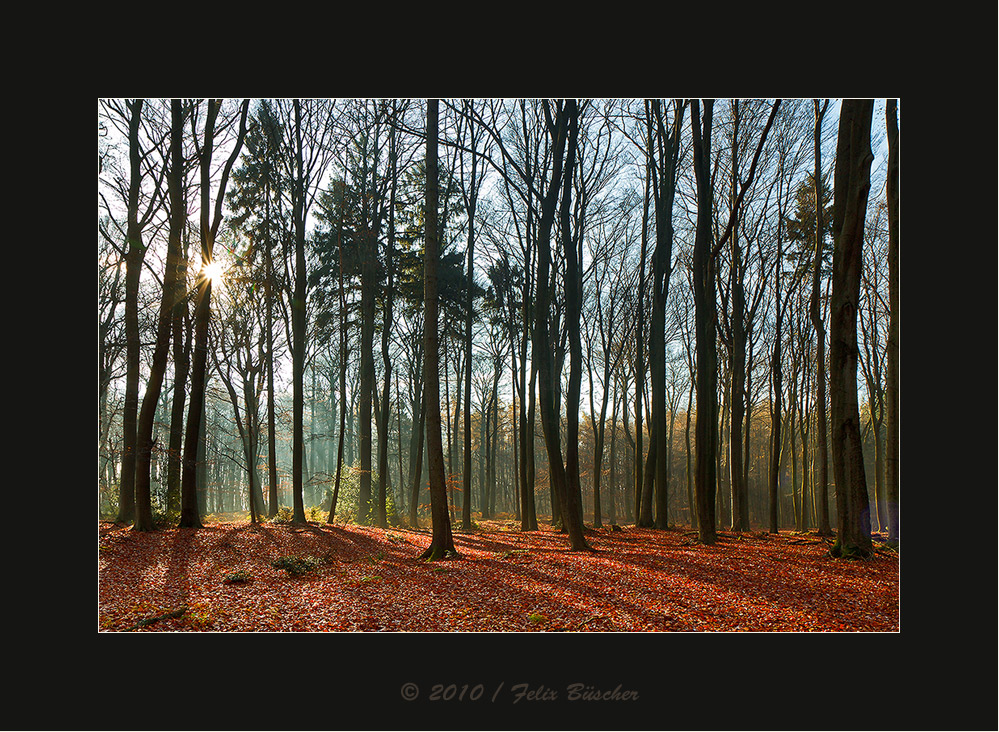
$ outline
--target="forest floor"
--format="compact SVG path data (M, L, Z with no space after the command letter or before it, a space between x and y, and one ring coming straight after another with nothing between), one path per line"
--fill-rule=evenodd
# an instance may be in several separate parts
M347 525L220 522L196 529L163 528L153 532L134 532L129 526L99 523L99 631L186 632L298 631L523 632L553 631L626 632L666 631L779 632L834 631L898 632L899 628L899 561L897 553L878 541L873 559L833 559L827 554L832 542L809 533L721 532L716 545L699 545L694 532L678 529L666 531L624 526L622 530L596 529L586 533L593 552L569 552L567 537L545 526L537 532L521 532L515 521L482 521L473 533L453 532L460 558L429 563L418 558L431 541L428 531Z

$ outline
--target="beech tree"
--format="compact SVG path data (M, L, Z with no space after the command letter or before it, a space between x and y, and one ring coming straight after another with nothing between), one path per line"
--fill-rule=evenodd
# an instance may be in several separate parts
M157 162L162 158L159 149L164 133L150 128L146 101L141 99L130 100L107 100L102 102L103 120L125 137L128 151L128 172L115 177L113 184L125 208L126 223L123 230L112 215L107 219L124 242L124 250L121 255L125 265L124 292L124 327L126 372L124 401L122 417L122 443L117 522L130 523L135 516L135 486L138 427L140 364L139 289L143 265L148 245L144 238L144 231L159 211L162 203L162 182L167 167ZM117 240L104 227L105 235L111 241ZM112 204L105 199L104 206L110 212Z
M197 528L201 526L197 498L199 440L205 409L205 387L207 375L209 323L211 310L212 268L215 240L223 219L222 207L228 178L241 150L246 130L249 100L243 100L238 111L238 130L230 154L225 163L213 208L211 199L212 160L217 147L216 130L222 104L220 99L208 99L201 144L196 146L199 164L201 208L200 213L201 266L197 281L195 305L195 328L191 369L191 390L184 445L181 491L181 513L179 526L185 528Z
M174 99L170 104L171 115L168 171L167 175L170 213L167 251L161 301L157 322L155 347L137 426L135 472L136 511L133 530L148 531L154 529L151 501L151 459L154 446L153 425L169 357L170 340L175 311L181 307L185 283L183 278L181 239L186 223L185 193L184 189L185 163L183 144L185 118L183 101Z
M424 289L425 316L424 321L424 399L426 403L426 431L430 485L432 531L431 545L421 554L421 558L433 561L458 557L453 541L446 491L441 423L438 328L439 324L438 283L439 250L438 229L438 159L439 100L430 98L427 102L426 133L426 163Z
M844 99L841 105L834 182L834 250L830 321L830 433L837 508L837 536L831 554L836 557L869 556L873 553L869 521L869 506L862 445L857 386L858 351L857 340L857 317L862 269L862 255L867 202L870 188L870 168L873 158L870 141L873 99Z
M899 140L897 99L888 99L886 106L886 115L888 150L887 193L888 223L889 328L887 348L887 436L886 459L886 484L888 516L888 539L892 542L899 541L899 358Z
M306 523L303 492L303 464L305 448L303 430L304 408L304 379L307 344L307 297L306 222L326 170L332 158L332 147L328 144L333 130L332 108L321 100L307 100L293 99L290 108L285 104L278 108L285 135L282 140L282 161L290 199L293 234L291 297L291 337L293 398L292 451L293 518L296 523Z
M466 251L467 271L464 343L466 353L464 367L465 402L463 415L464 425L462 460L463 465L462 474L462 527L466 531L471 530L472 458L471 396L473 299L475 289L474 266L475 239L477 223L475 219L479 193L482 183L482 174L479 168L479 142L483 133L475 121L471 108L474 102L464 99L458 123L459 166L460 190L467 215L467 242ZM465 157L463 148L466 144L469 149L469 168L466 181ZM483 516L488 513L487 507L481 506Z
M672 263L673 235L673 205L675 197L681 130L686 104L684 100L673 100L673 120L668 122L661 100L656 99L646 103L650 188L655 206L655 225L656 241L652 256L653 272L652 311L649 339L649 352L652 393L650 440L644 495L657 495L655 526L662 529L667 528L667 504L666 389L665 385L666 347L665 317Z
M819 521L818 534L823 535L832 535L829 522L827 488L828 484L828 468L825 349L826 333L820 307L820 278L824 247L823 208L821 154L821 134L822 122L828 106L828 99L819 106L819 99L814 99L815 120L814 135L814 172L813 176L815 208L815 236L809 314L816 338L817 351L815 360L817 393L816 401L817 413L817 461L816 479L818 486Z

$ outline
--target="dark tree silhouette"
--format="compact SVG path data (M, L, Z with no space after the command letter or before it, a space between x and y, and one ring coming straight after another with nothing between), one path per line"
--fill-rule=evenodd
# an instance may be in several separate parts
M873 101L845 99L841 105L834 182L834 232L835 240L830 317L830 364L829 368L830 424L833 474L836 487L837 519L837 537L831 554L840 557L868 557L873 552L857 390L858 349L857 344L857 317L862 265L863 236L870 183L870 168L873 158L870 142Z
M453 542L445 482L440 394L438 319L439 315L438 290L439 243L438 234L438 155L439 99L428 99L427 106L426 142L426 204L425 217L424 296L425 311L424 328L424 398L426 402L426 432L431 505L432 537L430 546L421 554L421 558L433 561L458 557Z

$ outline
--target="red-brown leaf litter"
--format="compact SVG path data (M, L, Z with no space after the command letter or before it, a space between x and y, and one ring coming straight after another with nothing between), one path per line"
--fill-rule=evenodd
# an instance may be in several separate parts
M625 528L587 531L591 552L569 552L567 536L547 527L524 533L514 521L483 521L474 532L453 531L459 559L429 562L418 558L431 541L428 531L314 523L303 525L236 522L207 524L201 529L164 528L150 533L102 522L99 528L99 630L107 631L160 632L302 631L307 632L395 631L604 632L718 632L899 631L899 558L889 547L878 543L872 559L832 559L829 542L813 535L721 532L716 545L699 544L693 531Z

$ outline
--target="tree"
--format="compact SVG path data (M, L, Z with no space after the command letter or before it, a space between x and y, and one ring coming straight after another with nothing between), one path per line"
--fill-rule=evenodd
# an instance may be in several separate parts
M212 351L215 368L228 392L243 452L244 466L247 477L247 500L251 523L256 523L263 512L263 498L258 479L258 451L261 421L259 407L266 371L266 324L252 278L227 277L225 302L220 302L221 318L213 341L218 345Z
M392 369L392 362L389 347L393 318L395 227L395 206L397 191L397 160L398 156L397 141L398 136L396 120L398 112L394 99L388 114L390 124L388 184L390 188L388 207L388 229L385 247L385 261L386 281L383 298L382 347L383 373L383 390L381 400L381 420L382 428L379 435L378 456L378 494L376 498L375 514L376 524L381 527L387 527L388 441L388 427L390 408L390 388Z
M873 553L869 522L869 506L863 455L857 389L858 348L857 343L857 316L862 266L865 217L870 185L870 168L873 158L870 142L873 100L845 99L841 105L834 179L834 216L833 225L835 241L830 316L830 364L829 368L830 418L833 475L836 486L837 520L837 537L831 552L836 557L867 557Z
M818 534L823 535L832 535L829 522L827 488L828 484L828 467L825 350L826 333L820 310L820 276L824 243L821 153L821 126L828 104L826 99L820 108L818 99L813 100L815 113L814 145L815 168L813 177L815 208L815 235L811 293L809 316L816 335L817 351L815 364L817 392L816 400L817 412L817 471L816 478L818 486L819 518Z
M635 286L635 276L629 272L628 263L623 255L615 257L611 250L614 240L622 234L617 228L607 229L608 219L613 219L618 226L627 226L628 211L615 209L597 227L599 234L590 239L598 241L597 250L590 252L591 267L594 271L592 286L593 295L591 301L592 310L585 319L587 323L587 367L589 382L590 417L594 440L593 474L594 528L602 527L602 512L601 485L608 401L613 389L612 420L611 470L613 476L613 432L617 416L617 380L614 376L622 362L625 339L621 322L625 318L621 304L627 299L627 291ZM600 377L601 397L599 411L594 402L595 395L593 356L598 350L602 360L602 372ZM613 494L611 494L610 517L614 520Z
M898 380L899 358L899 140L897 100L889 99L886 106L886 116L888 147L887 196L888 217L889 317L887 380L887 435L886 458L886 486L888 509L888 541L899 542L899 384Z
M716 541L715 515L716 465L719 445L718 434L716 324L717 312L715 284L717 254L728 242L737 220L736 216L746 192L751 188L761 153L780 106L780 101L775 99L745 180L739 188L727 225L718 240L712 245L713 196L711 174L711 130L713 114L713 100L705 100L705 112L702 121L698 100L691 101L694 162L697 191L697 220L692 264L694 280L697 399L698 416L695 428L695 493L697 498L699 541L710 545Z
M653 304L649 342L650 373L652 384L652 399L649 462L655 468L646 470L646 487L643 494L652 494L652 487L647 481L653 478L657 500L655 526L662 529L667 528L667 496L666 391L665 384L666 350L665 315L672 264L673 230L673 206L675 195L681 131L686 102L679 100L673 101L673 118L668 135L661 100L656 99L646 104L646 119L648 139L649 170L651 177L651 190L654 195L656 243L653 253Z
M438 326L439 322L438 284L439 249L438 228L438 155L439 100L428 99L427 106L426 142L427 147L426 164L424 283L425 316L424 321L424 398L426 402L426 429L430 483L432 534L431 543L419 558L433 561L458 557L453 541L447 503L441 423Z
M143 239L143 231L159 210L161 199L161 182L167 166L157 166L155 154L160 143L157 132L148 130L145 99L130 100L109 100L103 104L107 122L118 128L127 140L129 165L127 180L119 179L116 183L126 208L125 231L110 218L123 236L125 243L124 331L126 354L126 381L122 422L123 439L117 522L128 523L135 518L135 486L138 428L140 361L139 290L144 259L148 246ZM153 181L151 190L144 190L145 180Z
M277 328L275 306L280 306L283 286L274 262L274 248L286 239L284 233L289 225L282 203L285 183L280 171L281 141L284 133L273 106L266 100L262 100L248 126L241 166L233 172L233 186L229 193L229 205L233 212L231 224L250 239L249 259L262 252L265 313L267 406L268 500L267 517L274 517L279 509L278 503L276 398L274 366L278 356L275 335Z
M168 244L161 302L157 322L155 347L138 421L136 438L135 485L136 508L134 530L149 531L154 529L152 514L150 486L151 482L151 457L154 446L153 423L169 357L170 337L175 311L181 307L184 290L181 237L186 223L184 184L185 164L183 148L183 130L185 119L182 100L171 101L170 153L167 177L170 207Z
M282 161L291 203L291 214L293 229L293 273L291 299L291 341L293 394L292 455L293 521L298 524L308 522L304 510L303 477L304 440L303 429L304 407L304 378L307 342L307 310L308 278L306 254L306 221L333 154L333 147L329 144L334 122L331 107L322 100L307 100L293 99L289 110L286 105L279 107L278 114L285 132L282 142Z
M694 162L697 190L697 220L693 256L693 267L695 302L695 337L697 418L695 426L695 497L697 502L698 538L702 543L711 544L716 541L715 514L717 419L715 329L715 284L714 261L711 255L711 221L713 202L710 177L713 100L705 100L705 110L702 118L698 99L691 102Z
M568 532L571 550L589 549L583 531L578 482L578 440L572 430L574 422L578 433L578 406L581 372L578 324L580 303L578 289L577 261L574 243L570 237L569 206L577 145L579 109L576 100L558 101L553 119L549 103L545 105L546 122L552 146L553 166L548 189L543 200L538 238L539 269L538 274L538 291L533 354L539 358L539 391L543 431L549 462L550 481L558 507L553 506L553 521L556 511L560 512L563 528ZM549 276L551 235L560 191L561 197L562 249L566 264L566 290L567 328L572 340L567 412L569 419L569 431L567 435L567 457L570 467L563 463L558 409L556 405L556 391L559 371L553 365L550 305L552 301ZM574 483L568 474L574 469L576 474Z
M462 104L462 111L459 121L459 153L463 150L465 142L462 138L462 132L467 124L468 134L467 146L471 149L469 179L465 182L465 169L463 156L459 171L462 183L461 190L467 215L467 281L466 290L464 383L465 390L462 489L463 493L462 526L465 531L471 530L471 476L472 470L471 447L471 393L473 298L475 287L473 264L476 223L475 216L482 178L478 170L478 129L473 119L471 108L472 102L465 100ZM489 512L482 507L483 517Z
M207 104L202 143L197 150L200 173L201 195L200 227L201 247L201 269L197 276L195 308L195 329L191 370L191 392L184 444L181 491L181 513L179 526L183 528L199 528L201 524L197 503L198 461L199 442L204 414L212 278L210 266L214 260L214 243L223 218L222 206L230 172L240 152L245 134L249 100L243 100L238 112L238 130L235 141L222 173L213 212L211 202L211 185L212 159L216 149L216 128L222 104L221 99L210 99Z

